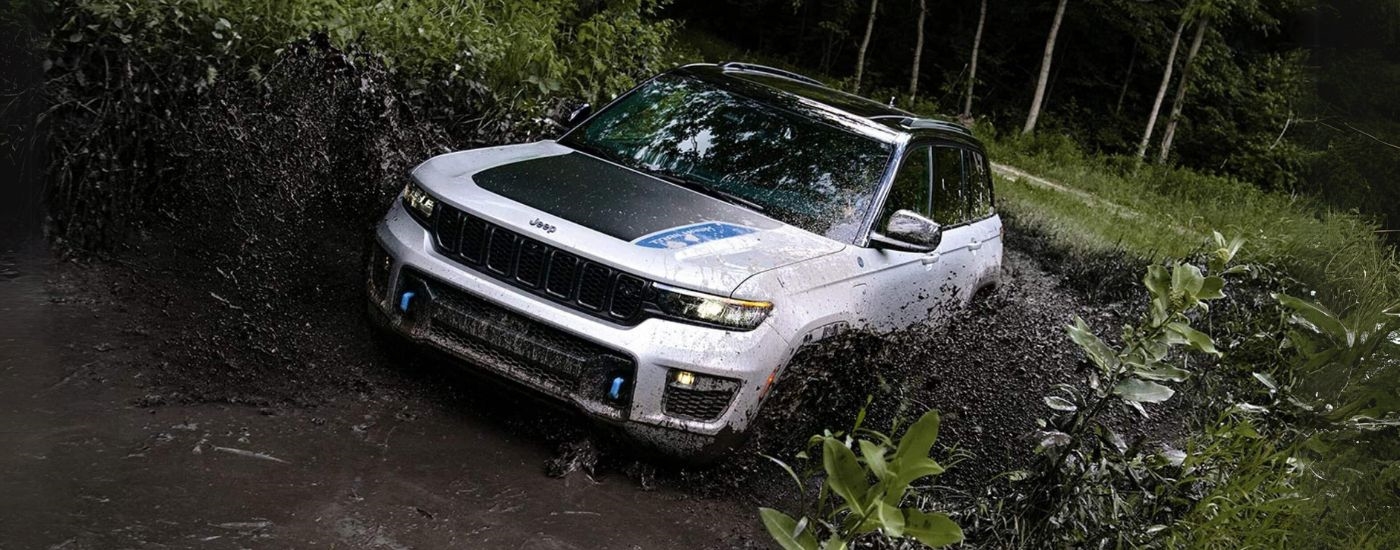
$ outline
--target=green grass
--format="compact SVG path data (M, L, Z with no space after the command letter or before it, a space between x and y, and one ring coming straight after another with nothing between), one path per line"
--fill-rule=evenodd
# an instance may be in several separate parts
M1087 157L1069 148L1042 145L1035 139L1018 138L991 141L992 158L1092 197L1089 201L1076 194L1048 189L1023 181L999 177L1001 205L1031 223L1040 224L1072 247L1118 247L1149 259L1184 256L1199 249L1212 230L1249 240L1242 254L1243 261L1274 265L1314 288L1323 302L1338 310L1400 301L1400 267L1394 250L1381 240L1374 221L1358 214L1328 209L1312 199L1265 191L1239 180L1161 166L1134 167L1131 160ZM1051 137L1040 140L1053 142L1061 138ZM1105 202L1122 210L1104 207Z

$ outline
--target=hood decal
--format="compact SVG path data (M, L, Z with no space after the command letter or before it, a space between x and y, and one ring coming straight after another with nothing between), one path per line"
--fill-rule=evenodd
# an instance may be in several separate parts
M632 242L642 247L665 249L680 249L691 245L753 233L755 229L748 227L722 222L704 222L690 225L668 229L638 238Z
M780 223L755 212L669 183L633 170L577 152L533 158L489 168L472 176L473 182L482 189L625 241L633 242L646 238L659 238L667 232L695 226L715 225L703 231L710 240L742 234L733 231L750 232L781 227Z

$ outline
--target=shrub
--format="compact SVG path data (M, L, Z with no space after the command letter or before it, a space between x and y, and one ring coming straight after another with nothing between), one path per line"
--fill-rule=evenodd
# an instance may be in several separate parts
M798 519L772 508L760 508L760 516L770 535L786 550L817 550L821 538L820 548L834 550L846 548L857 539L881 535L890 539L911 538L926 546L936 548L963 541L963 532L946 514L925 512L917 507L903 505L912 484L920 479L941 474L945 469L928 455L937 437L940 420L936 411L929 411L908 428L897 444L888 435L861 426L866 412L863 408L850 432L827 432L811 437L807 450L797 456L804 461L814 449L820 449L823 478L817 495L809 499L805 479L783 461L769 457L795 481L801 494L803 512ZM805 478L815 477L815 471L804 467Z

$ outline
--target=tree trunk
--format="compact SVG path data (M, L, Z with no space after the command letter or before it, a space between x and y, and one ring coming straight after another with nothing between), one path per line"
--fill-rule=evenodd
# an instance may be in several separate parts
M1184 12L1174 35L1160 85L1150 112L1144 133L1137 150L1137 157L1140 161L1145 157L1145 153L1150 141L1160 110L1162 103L1170 83L1181 36L1187 23L1187 17Z
M1068 0L1060 0L1046 44L1034 97L1022 134L1028 134L1034 131L1040 113L1045 92L1050 73L1051 65L1057 36Z
M962 118L966 120L971 120L971 111L974 87L976 79L977 64L981 39L983 31L987 9L987 0L982 0L978 25L974 36L974 40L969 68L969 72L965 99Z
M916 42L914 53L912 72L909 89L910 105L912 106L917 94L918 84L921 70L921 56L923 48L924 38L924 26L926 14L926 0L919 0L919 14L917 19Z
M876 12L878 5L878 0L871 0L870 14L868 18L865 33L859 49L856 70L854 87L856 92L859 92L865 64L866 55L872 34L876 16Z
M1139 49L1140 41L1135 39L1128 67L1125 75L1123 84L1120 88L1120 93L1116 102L1114 112L1115 115L1120 115L1123 103L1130 84L1136 61L1136 55Z
M1190 83L1189 79L1191 72L1194 58L1196 57L1209 24L1209 18L1204 18L1199 24L1191 46L1184 62L1176 96L1174 100L1171 113L1163 136L1158 159L1158 163L1165 163L1169 155L1175 131L1179 121L1184 104L1185 95Z

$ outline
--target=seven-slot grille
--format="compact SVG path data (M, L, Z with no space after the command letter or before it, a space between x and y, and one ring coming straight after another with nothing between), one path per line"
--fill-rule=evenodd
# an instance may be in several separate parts
M440 203L435 214L434 244L439 251L490 276L587 313L629 326L639 322L651 284L646 280L579 257Z

